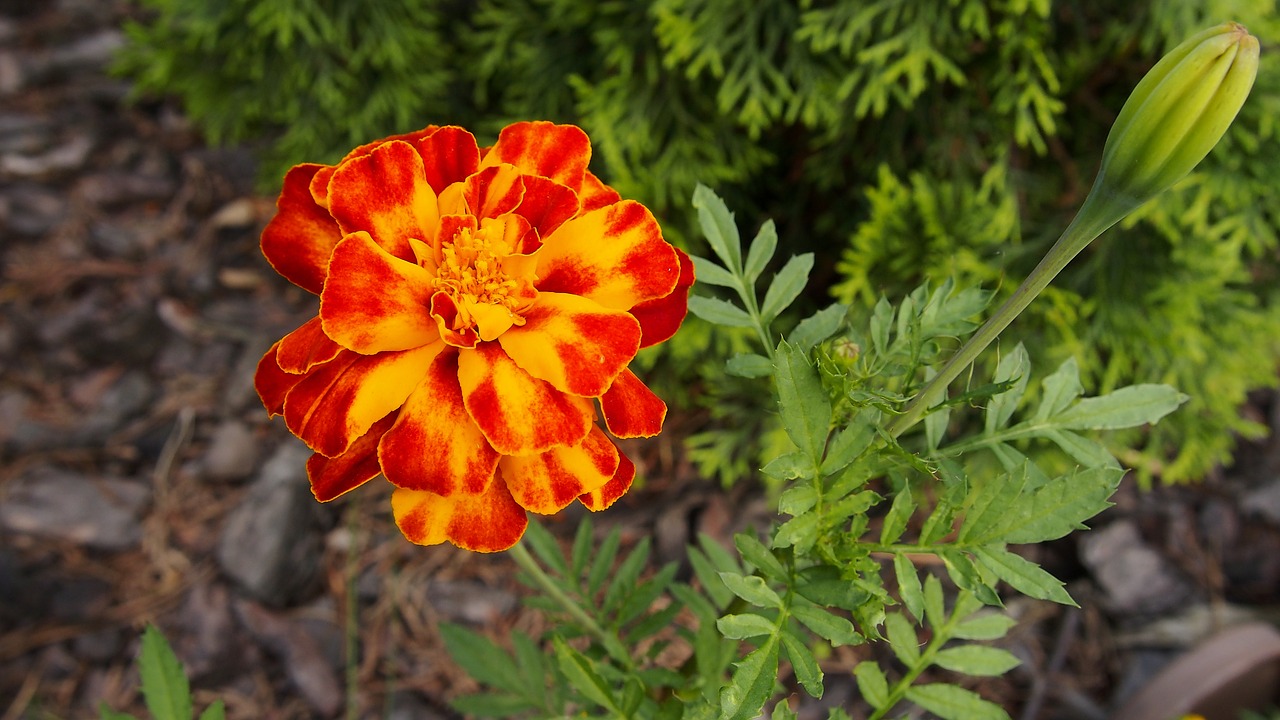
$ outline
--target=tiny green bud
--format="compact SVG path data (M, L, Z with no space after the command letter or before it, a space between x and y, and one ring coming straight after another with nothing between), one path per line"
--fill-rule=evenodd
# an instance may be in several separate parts
M1097 181L1091 194L1108 196L1124 205L1131 205L1125 213L1163 191L1187 175L1219 141L1245 101L1254 82L1259 62L1259 42L1241 24L1224 23L1190 37L1159 61L1140 82L1123 107L1108 136Z

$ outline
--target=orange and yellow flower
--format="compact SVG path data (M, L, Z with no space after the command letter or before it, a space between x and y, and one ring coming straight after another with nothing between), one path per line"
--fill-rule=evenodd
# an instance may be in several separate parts
M254 384L270 414L282 414L289 429L315 451L306 468L317 500L329 501L381 474L395 486L391 508L405 537L421 545L447 542L476 551L501 551L518 542L527 524L526 512L554 514L576 499L593 511L606 508L629 489L636 469L609 438L651 437L661 430L667 406L626 367L639 349L670 338L684 318L694 270L687 256L664 240L652 214L641 204L623 199L588 170L590 140L577 127L537 122L509 125L490 148L480 148L471 134L457 127L433 127L360 146L335 166L303 164L287 173L275 216L263 231L261 248L269 263L288 280L319 296L319 315L275 343L259 364Z

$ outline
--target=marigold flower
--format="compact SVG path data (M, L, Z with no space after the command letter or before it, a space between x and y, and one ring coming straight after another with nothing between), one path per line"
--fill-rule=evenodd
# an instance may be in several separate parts
M391 500L395 520L407 539L420 544L451 543L473 551L500 551L515 545L527 526L526 511L552 515L576 499L592 510L605 509L629 489L636 469L609 438L649 437L660 432L667 406L626 367L638 350L673 336L685 316L694 271L688 257L665 241L652 214L640 203L623 199L588 170L590 141L579 127L531 121L508 126L493 147L479 149L473 135L457 127L433 127L360 146L335 166L304 164L290 170L260 245L266 258L281 275L319 297L319 314L272 346L259 365L254 384L270 414L282 414L289 429L315 451L306 466L317 500L330 501L381 474L396 487Z

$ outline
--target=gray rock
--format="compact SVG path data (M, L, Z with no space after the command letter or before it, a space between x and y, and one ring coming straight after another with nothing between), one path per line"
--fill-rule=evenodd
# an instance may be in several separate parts
M142 537L140 515L152 496L148 485L116 478L92 477L48 467L38 467L4 485L0 490L0 530L70 541L100 550L123 550L137 545Z
M15 234L31 237L43 236L62 222L67 212L67 201L63 196L38 184L31 183L15 185L7 191L8 208L4 220L5 226Z
M421 698L417 693L409 691L398 691L393 694L388 703L389 709L386 716L388 720L446 720L453 716L444 714Z
M231 613L230 594L225 585L202 582L191 588L176 619L175 631L171 638L173 648L191 679L211 683L230 678L242 670L233 660L239 641L234 632L234 620Z
M1280 525L1280 478L1276 478L1270 482L1245 494L1241 501L1241 506L1244 511L1261 517L1274 524Z
M267 651L281 658L290 681L319 717L334 717L343 706L342 686L336 668L326 661L322 648L300 623L254 603L238 600L233 604L236 616L244 626Z
M202 460L204 475L209 479L219 481L236 481L247 477L256 466L259 454L259 441L245 423L237 420L226 420L214 430Z
M93 138L85 134L77 134L58 145L39 154L23 154L11 153L0 156L0 175L22 178L41 178L79 169L84 166L94 146Z
M452 621L461 621L480 626L491 626L516 608L517 602L516 596L502 589L471 580L430 580L427 585L424 601L432 606L442 617Z
M1194 590L1187 580L1161 555L1144 543L1135 524L1126 520L1119 520L1101 529L1084 534L1081 541L1081 559L1105 594L1106 604L1115 612L1136 614L1161 612L1186 604L1194 594Z
M305 463L311 452L301 442L290 438L268 460L241 503L229 515L219 542L217 558L223 570L251 597L269 605L280 606L295 604L315 590L319 579L319 558L322 547L322 537L317 521L317 506L306 479Z
M52 70L71 71L79 69L103 69L111 60L113 56L125 43L123 33L115 29L106 29L79 39L52 52L49 61Z

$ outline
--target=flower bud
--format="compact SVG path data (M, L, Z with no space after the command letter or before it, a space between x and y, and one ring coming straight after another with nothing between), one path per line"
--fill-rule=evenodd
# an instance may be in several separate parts
M1188 174L1218 142L1241 108L1254 82L1259 62L1259 41L1238 23L1224 23L1190 37L1159 61L1139 83L1123 107L1108 136L1100 170L1093 194L1136 207L1173 185Z

